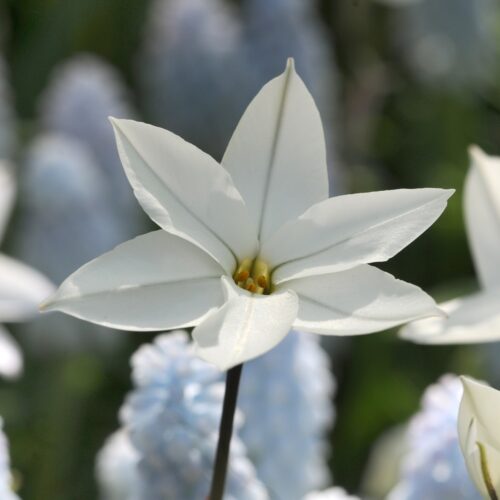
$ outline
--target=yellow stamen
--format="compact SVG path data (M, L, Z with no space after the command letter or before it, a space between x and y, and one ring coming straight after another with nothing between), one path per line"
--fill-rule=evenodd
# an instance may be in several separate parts
M264 275L260 275L257 279L257 283L261 288L266 289L267 287L267 280L265 276Z
M236 280L239 284L239 282L245 282L249 277L249 272L250 271L244 270L240 272L239 272L236 277Z
M269 268L266 262L260 259L245 259L241 261L233 275L234 280L238 286L252 293L259 294L269 294L271 286Z

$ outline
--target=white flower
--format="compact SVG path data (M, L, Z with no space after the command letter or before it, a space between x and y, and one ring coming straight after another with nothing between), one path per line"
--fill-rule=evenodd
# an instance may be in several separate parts
M483 497L487 499L497 499L500 494L500 434L498 425L500 413L500 392L486 385L462 376L464 391L459 411L458 422L458 430L460 445L465 458L466 464L470 475Z
M411 419L406 434L407 449L401 463L401 478L385 500L474 500L480 497L468 475L459 444L457 428L458 410L463 391L460 379L453 375L449 374L441 377L438 382L427 388L422 399L420 411Z
M54 290L53 286L45 277L26 265L5 255L0 254L0 322L15 322L27 319L34 315L37 311L37 303ZM22 355L15 341L3 327L0 331L0 375L11 378L18 376L22 370ZM15 189L15 182L9 166L6 162L0 161L0 239L4 235L11 209L14 201Z
M19 498L12 490L12 477L10 467L10 461L8 440L3 431L3 421L0 417L0 500L19 500Z
M120 155L127 175L144 210L162 228L125 243L81 268L68 278L53 297L41 307L46 310L57 310L110 327L140 331L195 327L193 334L199 356L224 370L264 353L280 342L292 327L323 334L354 335L378 331L418 318L440 314L433 300L418 288L366 264L385 261L405 247L433 223L442 212L452 191L437 189L398 190L328 198L325 146L320 117L311 97L290 60L285 72L264 87L243 115L220 163L166 130L129 120L113 120Z
M402 337L420 343L438 344L457 343L473 343L500 340L500 267L498 263L500 252L500 158L488 156L477 147L470 147L471 166L465 182L464 199L464 207L466 227L473 258L481 286L481 290L475 294L443 303L439 306L447 313L448 317L426 319L412 323L403 328L401 332Z

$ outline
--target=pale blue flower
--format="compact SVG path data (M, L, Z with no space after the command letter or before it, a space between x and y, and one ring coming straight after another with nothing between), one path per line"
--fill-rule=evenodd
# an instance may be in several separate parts
M138 452L131 442L128 432L124 429L120 429L110 436L97 456L96 465L96 474L103 500L141 500L141 479L139 474L138 467L140 456Z
M326 130L329 159L333 162L335 158L333 142L332 119L335 113L336 86L334 58L328 38L319 18L314 2L299 0L243 0L240 10L223 0L155 0L145 32L145 45L138 75L143 88L144 104L154 122L171 130L218 158L222 155L232 131L248 103L264 83L282 71L283 62L289 57L294 57L298 69L319 105ZM341 174L337 165L336 177Z
M241 57L241 27L236 12L224 0L156 0L152 5L148 22L145 31L145 45L138 75L142 86L146 110L154 122L169 129L214 155L221 155L234 128L246 105L259 87L254 72L249 72L246 60Z
M446 375L427 389L422 400L422 409L411 420L407 434L408 451L404 459L401 481L388 496L388 500L480 500L481 497L469 477L458 440L457 423L458 410L462 393L462 385L458 377L451 375Z
M114 211L127 221L130 227L123 237L130 237L138 228L140 212L122 168L117 152L112 129L108 119L109 116L124 118L132 117L134 113L131 107L128 92L117 71L110 65L96 56L88 54L79 54L55 69L48 86L40 100L40 119L45 130L72 137L80 141L92 152L96 165L104 174L104 187L113 201Z
M0 417L0 500L19 500L19 498L12 490L12 478L10 466L10 461L8 441L3 431L3 422Z
M127 399L121 411L121 419L139 456L138 468L141 484L141 498L152 500L166 500L204 499L208 493L217 441L224 389L222 373L195 356L187 335L183 331L157 337L153 344L142 346L132 357L134 389ZM257 478L255 468L246 456L246 448L235 434L232 440L231 456L227 482L227 500L256 500L268 498L266 491ZM237 415L236 430L241 426L241 415Z
M202 498L208 490L218 432L224 387L224 374L196 357L186 334L182 332L157 337L154 343L142 346L132 358L134 389L120 412L123 429L109 440L98 458L97 473L105 500L113 500L122 496L119 477L124 475L137 486L128 488L130 495L123 500L136 500L132 493L149 500L160 499L168 490L171 499ZM228 488L228 499L266 499L268 490L272 499L300 500L304 494L321 487L329 481L326 457L325 433L334 420L331 401L334 385L326 353L322 350L316 337L292 331L288 337L267 355L245 364L240 388Z
M246 363L244 367L238 405L245 417L245 422L239 434L248 450L248 455L257 468L258 476L265 484L273 499L280 500L298 500L306 493L331 483L326 461L329 449L325 437L333 422L333 412L332 399L335 383L330 369L328 356L321 347L317 336L292 331L279 345L264 356Z
M15 254L56 282L79 266L103 252L111 249L121 241L124 231L120 222L109 207L112 202L105 188L106 180L92 153L81 141L62 134L46 134L36 138L28 148L22 171L23 175L20 181L19 208L11 244ZM65 349L99 345L103 346L114 345L120 339L119 335L102 335L102 328L80 322L73 319L53 315L40 318L35 322L21 326L32 346L39 350Z
M109 209L109 200L105 186L105 179L91 152L82 142L60 134L48 134L36 138L29 148L24 166L19 198L20 208L19 218L16 222L17 234L16 242L17 252L23 259L46 273L53 281L59 281L79 266L119 243L121 239L120 223Z

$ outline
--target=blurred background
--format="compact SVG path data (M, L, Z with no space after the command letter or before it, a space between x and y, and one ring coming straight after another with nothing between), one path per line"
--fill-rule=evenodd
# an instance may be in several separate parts
M467 146L477 144L490 154L500 154L500 7L497 0L0 0L0 156L14 163L18 185L17 201L1 250L33 266L57 284L80 265L125 240L151 229L151 224L141 212L122 173L107 116L132 117L168 128L220 159L232 131L247 104L264 83L281 72L288 56L294 56L298 71L314 95L323 119L328 146L331 194L399 188L438 187L457 189L440 221L383 268L403 279L419 285L440 301L478 288L463 226L462 187L468 165ZM70 500L99 498L94 473L95 455L118 425L117 412L131 386L129 357L142 343L151 341L155 335L111 331L55 314L24 324L8 325L25 353L25 373L16 381L0 380L0 409L11 444L12 461L20 496L26 500ZM328 437L332 449L327 463L336 484L364 496L382 497L397 479L397 455L374 445L386 432L404 423L418 410L424 389L445 373L466 373L500 384L499 346L425 347L401 341L393 331L351 339L323 339L336 380L335 423Z

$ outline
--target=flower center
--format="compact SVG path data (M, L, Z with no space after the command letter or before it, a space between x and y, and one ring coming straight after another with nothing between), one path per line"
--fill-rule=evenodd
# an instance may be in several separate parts
M266 262L258 258L254 259L244 259L237 268L233 276L235 283L240 287L252 293L261 294L271 294L271 284L269 268Z

